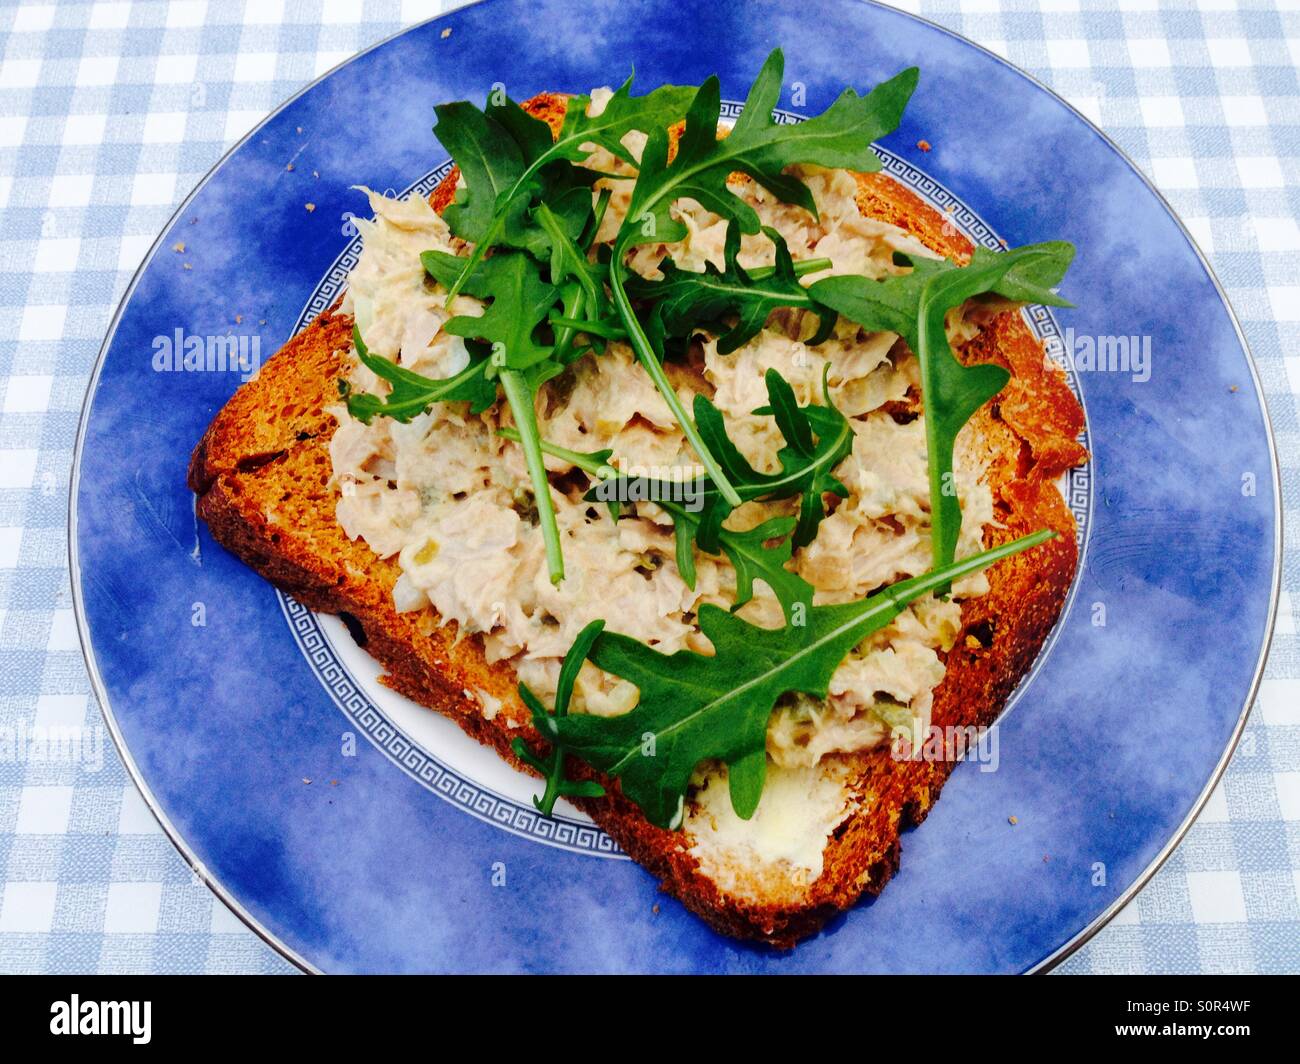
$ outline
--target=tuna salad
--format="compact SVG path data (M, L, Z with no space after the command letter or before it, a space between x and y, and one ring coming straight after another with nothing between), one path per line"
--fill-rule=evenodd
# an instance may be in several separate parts
M331 450L341 526L382 557L397 557L402 572L393 596L400 611L431 609L439 622L481 637L490 661L508 661L539 698L554 699L565 654L588 623L608 617L619 631L665 654L684 649L711 653L696 616L705 602L728 608L737 598L737 572L725 554L694 550L694 579L685 579L678 564L673 521L654 500L631 501L618 516L588 497L589 483L561 456L544 458L567 571L558 585L549 578L538 506L523 452L498 431L514 422L504 402L473 414L466 402L439 402L405 423L384 416L363 423L340 402ZM692 330L681 358L665 365L672 386L686 409L702 394L724 415L733 443L757 472L775 473L785 441L766 406L765 372L776 369L802 405L828 402L847 419L852 441L832 472L846 493L826 496L827 512L813 541L794 549L788 567L814 588L814 604L853 602L890 583L927 572L931 564L931 503L925 418L918 403L918 362L898 333L867 329L842 314L822 343L808 344L821 323L809 309L787 308L774 311L752 338L725 354L717 350L724 328ZM768 723L767 754L778 767L812 766L830 754L865 749L885 741L894 729L928 726L932 692L944 676L943 658L959 630L961 601L988 590L983 573L957 580L950 596L924 595L855 647L835 669L826 699L797 694L782 697ZM368 191L373 220L358 220L364 247L344 300L369 354L433 379L453 378L471 363L466 340L443 328L451 318L484 314L484 302L461 292L451 301L420 260L430 249L463 256L468 246L420 196L397 200ZM576 361L537 388L534 405L541 436L556 447L579 452L609 451L608 465L619 473L686 481L701 475L698 460L668 405L626 341L614 339L599 356ZM727 186L783 239L795 264L824 259L800 283L838 275L880 279L910 272L912 261L940 259L903 229L860 213L854 174L805 164L789 171L810 190L817 213L778 198L752 179L736 173ZM684 238L639 244L626 262L646 280L662 279L665 258L681 271L724 270L728 220L687 196L671 206ZM633 130L622 137L626 157L595 147L580 164L599 174L590 194L608 199L589 257L597 263L624 224L646 135ZM963 515L956 556L978 552L994 510L967 427L957 439L953 481ZM569 712L611 716L628 712L638 701L637 687L586 662L577 677ZM726 527L739 533L800 512L798 498L748 499L726 518ZM945 316L947 340L956 348L996 306L968 299ZM771 588L759 582L738 615L761 627L781 627L783 610ZM775 266L776 244L762 232L741 238L737 263L748 271ZM353 392L383 394L389 385L358 360L348 378ZM593 91L587 113L597 117L612 93Z

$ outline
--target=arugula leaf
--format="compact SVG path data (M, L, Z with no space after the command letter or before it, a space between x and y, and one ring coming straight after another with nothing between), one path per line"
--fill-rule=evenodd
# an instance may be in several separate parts
M494 221L494 209L499 197L516 184L525 168L522 149L506 128L491 119L467 100L435 106L437 121L433 132L459 168L466 187L458 192L454 202L448 205L443 216L454 233L467 240L475 240L485 234Z
M541 227L550 237L551 253L550 264L550 279L554 286L570 279L577 283L586 301L586 311L598 317L608 302L604 288L603 278L604 270L594 265L588 260L586 252L564 228L561 219L543 202L538 204L533 213Z
M605 342L598 321L608 314L608 298L604 288L605 267L588 261L587 252L587 233L580 236L581 244L566 232L561 221L545 202L540 202L532 212L533 217L550 238L551 250L550 267L551 283L559 286L563 315L558 319L552 314L551 322L556 334L554 359L561 365L567 365L577 357L573 344L580 331L592 337L594 347L603 352ZM608 192L603 192L599 204L601 214L608 203ZM598 217L592 213L591 238L599 226Z
M682 118L695 88L664 85L641 97L631 97L631 76L610 99L601 115L588 117L589 95L569 98L560 132L553 138L549 126L507 98L495 105L490 97L486 112L465 101L434 108L439 120L432 131L458 165L467 185L444 214L454 233L475 244L462 277L448 285L449 301L462 290L463 283L491 248L503 242L525 247L509 236L534 194L540 192L548 203L555 197L536 184L544 169L558 169L572 180L594 180L598 175L588 170L572 176L573 166L555 168L551 164L582 161L588 153L585 146L595 144L632 163L631 157L620 141L631 130L665 129Z
M800 513L792 539L793 548L811 543L825 514L824 495L830 493L846 498L848 491L832 472L852 450L854 436L850 424L831 403L824 374L823 387L826 405L799 406L790 386L775 369L768 368L764 377L770 404L754 412L772 414L787 444L778 452L780 473L764 474L754 469L729 437L721 411L705 397L697 394L694 403L695 419L708 450L733 483L740 501L787 498L800 494ZM693 497L696 542L705 553L718 553L723 524L735 508L725 497L711 478L705 478ZM588 494L589 499L616 492L620 498L670 499L672 483L637 477L619 477L617 483Z
M813 268L793 262L785 241L777 231L766 226L761 230L775 246L775 267L760 279L737 262L742 237L735 221L728 225L724 249L725 268L721 271L710 261L702 272L679 269L669 256L658 264L664 279L653 281L636 276L629 278L626 287L631 297L652 302L668 337L683 337L702 326L720 334L717 344L718 354L730 354L758 334L773 311L786 306L817 312L820 320L817 332L807 343L817 346L830 336L837 314L817 304L799 282L800 266L806 274L829 265L829 260L815 260ZM728 328L718 328L724 315L735 315L738 320Z
M561 742L552 741L550 750L545 757L534 754L523 739L516 737L510 745L516 756L542 774L546 781L544 792L541 796L534 796L534 804L543 815L550 817L558 796L599 797L605 794L604 788L596 781L575 781L567 778L564 771L565 748ZM584 627L563 659L555 699L553 718L548 716L542 703L525 684L519 683L518 690L521 698L534 716L555 719L566 717L575 681L592 644L604 628L604 620L594 620Z
M778 125L771 115L780 98L784 59L779 47L769 55L751 88L742 112L728 136L719 140L720 85L716 75L705 80L692 101L674 159L668 161L668 132L661 128L650 133L620 239L621 244L680 240L687 234L684 224L671 217L670 207L678 198L691 197L719 215L736 220L744 233L759 232L758 213L727 187L728 178L736 170L747 174L783 201L801 206L816 217L816 205L806 185L781 171L793 164L808 163L872 173L882 166L870 143L895 129L918 80L917 68L909 68L862 97L847 88L823 114L793 125Z
M542 279L539 264L522 252L504 251L480 262L464 284L468 294L488 302L481 316L456 315L442 327L451 334L490 342L492 351L485 373L499 379L515 420L533 488L552 583L560 583L565 572L557 522L541 449L534 399L540 385L564 369L553 357L555 347L538 341L535 334L557 299L558 289ZM444 285L460 275L464 259L440 251L426 251L420 257L428 273Z
M551 358L552 346L537 341L535 334L559 296L557 288L543 279L538 263L521 252L504 251L479 264L463 286L467 294L488 302L482 316L458 315L445 322L444 331L455 335L480 339L493 345L493 369L529 370ZM459 276L466 259L440 251L426 251L419 256L425 269L436 280L445 285Z
M937 568L947 565L954 556L961 525L961 513L952 476L955 437L971 415L1003 388L1011 375L1003 367L989 363L964 365L956 359L946 338L944 320L948 311L976 295L993 293L1015 301L1060 306L1071 305L1053 291L1072 262L1074 247L1067 242L1047 242L1000 253L977 248L969 265L961 268L952 263L900 256L901 263L913 266L910 273L876 281L861 277L836 276L817 281L809 287L811 297L870 330L896 332L904 338L919 361L929 463L933 565Z
M624 339L626 335L625 331L619 326L608 320L592 319L563 315L552 315L549 320L553 327L560 329L567 329L577 332L584 332L591 336L605 340L613 340Z
M621 141L633 129L648 134L655 130L668 128L683 118L697 90L696 86L663 85L640 97L630 95L634 75L629 77L609 98L601 114L594 117L587 115L590 96L570 97L562 127L556 137L552 151L556 156L578 161L587 157L583 145L590 142L599 145L633 166L636 161Z
M448 283L448 306L493 245L501 245L524 250L541 260L550 254L558 234L570 241L582 235L592 214L592 186L599 174L561 161L536 171L526 166L527 159L551 146L550 127L526 113L511 100L492 108L491 118L467 104L447 105L459 118L446 133L455 142L457 137L466 141L451 149L454 158L464 158L466 185L442 214L454 234L476 244L459 276ZM548 229L536 224L532 203L546 204L558 228ZM493 207L492 194L499 196L499 209Z
M401 422L408 422L431 407L434 402L469 401L471 413L478 414L492 406L497 397L496 384L486 375L489 361L486 352L478 345L466 344L472 359L463 370L449 378L437 379L429 378L400 366L389 360L369 353L358 327L354 325L353 339L360 361L382 379L390 382L391 390L386 398L364 393L352 393L346 381L339 380L340 391L351 415L367 425L375 415L391 417Z
M737 491L708 450L662 368L662 357L634 312L626 287L625 252L635 244L658 241L671 242L684 238L687 228L670 214L674 201L691 197L710 210L736 222L742 232L753 233L761 229L757 212L726 187L729 175L736 171L744 172L783 201L800 205L816 216L816 205L807 186L782 171L794 163L808 163L870 172L881 166L870 142L894 129L917 82L917 69L909 68L861 98L849 88L822 114L797 125L776 125L771 114L779 99L784 61L780 49L774 50L763 65L731 134L719 140L720 86L716 75L706 80L694 97L674 159L669 162L669 138L666 129L649 133L628 211L612 248L610 279L614 303L636 354L655 383L718 490L734 506L741 502Z
M699 612L700 628L716 650L712 657L685 650L667 656L624 635L602 632L587 655L597 666L638 686L640 702L628 713L612 717L578 715L563 717L533 716L537 729L600 771L619 779L624 794L638 805L653 824L672 829L682 825L686 789L698 764L709 759L728 764L731 802L739 818L750 819L757 808L765 780L767 723L778 699L791 691L825 699L830 679L847 653L867 636L889 624L909 603L945 584L1054 537L1054 532L1042 531L897 584L855 603L810 607L804 628L761 629L720 608L705 604Z
M828 384L829 366L827 362L823 374L824 406L799 407L788 384L771 368L766 379L771 405L760 409L756 413L772 413L787 444L776 455L782 470L779 481L793 480L800 494L800 512L793 539L794 546L803 546L812 542L825 515L824 496L829 493L845 499L849 491L831 472L853 449L853 432L847 421L831 403ZM789 490L783 483L779 490Z
M787 621L793 621L799 608L811 606L814 592L812 585L786 567L792 556L790 534L797 524L794 518L774 518L744 532L723 528L716 529L717 545L713 553L720 551L728 557L736 574L736 593L731 611L739 609L752 598L754 581L760 580L767 584L779 600ZM581 469L600 482L584 497L591 501L605 501L614 519L618 520L623 499L617 487L633 487L636 481L620 478L609 462L612 452L608 449L590 453L577 452L543 440L542 450ZM694 541L702 517L694 505L686 505L671 498L672 485L661 484L663 490L653 497L654 502L672 517L674 524L676 565L684 581L692 588L695 583ZM502 428L497 434L516 441L519 437L513 429Z
M736 590L731 612L735 612L752 599L755 579L764 582L778 599L788 623L793 622L800 610L811 606L814 593L812 585L786 567L792 557L793 549L791 534L797 524L795 518L783 517L770 519L748 530L740 531L724 528L718 530L718 547L731 563L736 575ZM673 516L678 548L678 569L682 572L681 553L683 546L689 550L691 534L698 532L698 526L693 527L694 515L680 506L661 504ZM687 564L691 575L682 574L689 586L694 587L694 559Z

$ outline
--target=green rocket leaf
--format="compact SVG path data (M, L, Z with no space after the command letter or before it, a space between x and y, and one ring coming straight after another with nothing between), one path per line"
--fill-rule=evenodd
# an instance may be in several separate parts
M728 557L736 574L736 595L732 609L737 610L752 598L754 581L766 582L778 599L788 620L795 617L798 606L811 606L814 592L812 585L786 568L792 556L790 535L797 523L794 518L774 518L744 532L723 528L716 530L718 549ZM609 462L613 452L608 449L587 453L574 451L543 440L542 452L564 460L586 472L599 483L585 496L590 501L604 501L617 521L623 503L637 499L619 496L618 486L634 489L655 484L663 489L653 500L672 517L674 523L677 570L692 588L695 581L695 538L701 518L697 503L702 485L692 483L675 485L633 479L621 481ZM499 436L518 441L518 432L509 428L498 429Z
M465 281L465 291L476 298L488 301L482 316L458 315L445 322L444 329L451 334L482 341L492 346L486 373L499 379L519 432L543 534L551 580L557 584L563 579L564 567L558 527L541 449L534 400L539 385L564 369L554 358L554 346L538 339L537 332L559 296L557 288L543 280L538 263L523 252L504 251L480 262ZM464 259L435 250L422 253L421 260L429 274L444 285L462 274Z
M543 815L551 817L557 797L600 797L605 793L604 788L594 781L574 781L565 776L565 749L562 743L553 741L546 756L534 755L523 738L515 738L510 745L519 758L539 772L546 781L544 794L534 797L534 804ZM581 631L563 660L557 686L553 718L566 717L577 676L592 644L603 629L605 621L597 620L591 622ZM535 717L547 715L544 705L525 684L520 683L518 689L521 698Z
M631 277L625 287L633 298L654 303L667 337L684 337L701 327L720 334L716 350L723 355L732 353L760 332L773 311L787 306L809 310L820 315L820 327L808 343L815 346L828 338L837 316L817 304L799 282L800 270L811 272L803 263L794 264L783 237L775 230L764 226L763 233L775 244L775 267L759 276L741 266L737 260L741 235L737 223L728 226L724 250L725 269L720 270L709 261L702 272L679 269L669 256L659 263L662 281ZM723 318L735 315L736 321L731 325L723 325ZM824 269L829 260L817 260L813 265Z
M770 404L755 412L772 414L787 444L777 454L781 469L776 473L761 473L753 468L728 435L723 415L713 403L700 394L694 398L695 423L710 454L732 483L741 501L800 497L800 515L793 532L792 547L801 547L812 541L825 514L824 494L846 497L848 491L832 472L851 451L854 437L850 423L831 405L827 389L825 405L799 406L790 386L775 369L768 369L764 378ZM690 493L696 542L705 553L718 553L723 523L735 509L710 478L704 478ZM673 499L680 486L638 477L621 477L594 488L589 498Z
M838 276L816 281L809 289L811 297L870 330L896 332L906 340L919 363L929 462L933 564L937 569L952 561L960 531L961 514L953 478L953 451L957 434L972 414L1004 387L1010 375L1005 368L991 363L964 365L957 360L947 340L943 322L948 311L975 296L989 292L1019 302L1069 306L1054 290L1073 260L1074 247L1066 242L1047 242L1000 253L978 248L968 266L900 256L902 263L912 266L911 272L877 281L861 277Z
M702 84L690 106L675 157L668 161L668 132L662 128L650 132L618 247L635 243L680 240L687 234L683 224L670 216L670 207L677 200L688 196L718 214L738 222L743 233L759 232L758 214L726 186L732 172L744 172L783 201L801 206L816 216L816 206L806 185L782 171L790 165L804 163L869 172L881 169L871 142L895 129L917 82L918 70L909 68L862 97L849 88L822 114L800 123L780 125L771 116L780 99L784 57L778 48L766 60L729 135L719 140L720 82L713 75Z
M435 107L438 120L433 132L460 168L466 184L444 214L454 233L475 244L462 277L448 285L450 299L460 292L464 281L492 247L504 243L540 254L536 230L528 230L522 218L535 196L556 207L557 186L590 184L599 174L571 164L587 158L589 145L598 145L631 162L631 157L620 141L632 130L666 129L682 118L695 88L665 85L640 98L631 96L631 78L609 99L601 115L588 117L589 96L570 97L559 134L553 138L548 124L533 117L503 94L497 103L491 96L484 111L464 101Z
M370 354L361 336L360 330L354 324L353 339L360 361L382 379L390 382L391 390L387 397L352 392L346 381L340 380L340 389L351 415L368 425L374 416L389 416L401 422L408 422L431 407L434 402L468 401L471 413L480 413L493 405L497 398L497 384L487 376L488 356L480 345L467 344L472 360L463 370L449 378L433 379L404 368L387 359Z
M593 643L588 657L599 667L638 686L640 702L628 713L611 717L573 715L562 718L535 715L534 722L543 735L563 743L570 752L620 782L623 791L655 825L675 829L683 821L685 793L696 767L708 759L728 764L731 801L738 816L747 820L756 810L766 775L766 727L779 697L798 691L816 698L827 698L830 678L848 652L870 634L886 626L913 601L940 586L1049 539L1056 534L1047 530L981 553L919 577L902 581L858 602L809 608L803 625L772 629L757 627L720 608L704 605L698 614L701 630L714 646L712 657L685 650L667 656L621 634L603 633Z
M558 297L558 289L542 278L539 264L521 252L504 251L480 263L464 284L467 295L489 302L481 316L457 315L445 323L444 330L453 335L476 338L493 345L494 369L530 370L549 359L552 352L551 346L538 340L534 333L547 318ZM459 276L466 260L461 257L438 251L426 251L420 257L426 271L444 286Z

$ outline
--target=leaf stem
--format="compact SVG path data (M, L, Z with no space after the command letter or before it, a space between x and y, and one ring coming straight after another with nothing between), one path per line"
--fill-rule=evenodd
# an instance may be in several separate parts
M819 272L832 267L833 263L831 259L823 257L804 260L797 260L793 263L795 275L799 277ZM775 272L775 266L767 266L745 270L751 280L762 280L772 277Z
M536 806L545 816L551 816L556 801L560 795L560 782L562 773L558 771L552 771L547 773L543 795L539 799L535 799ZM552 756L562 765L562 753Z
M597 305L601 294L600 281L596 278L583 250L568 236L558 219L545 202L540 202L537 207L534 215L551 240L552 246L552 283L559 284L561 279L556 275L557 264L562 265L567 258L568 271L581 286L593 306Z
M626 332L621 329L607 325L602 322L586 320L576 316L576 312L570 312L566 310L565 316L552 316L548 320L553 328L585 333L592 336L610 340L621 340L626 338Z
M607 479L609 473L615 472L607 463L597 460L593 455L569 449L545 440L540 440L539 446L542 452L569 463L598 479ZM496 435L508 440L519 443L522 439L518 430L507 426L496 429Z
M449 289L444 305L448 310L457 296L499 234L507 215L503 210L495 213L487 231L480 240L476 242L463 268ZM512 198L518 187L517 186L509 194Z
M569 356L581 326L585 324L581 319L585 295L580 285L573 283L571 291L565 293L563 300L564 318L550 318L555 338L553 358L558 362L567 365L570 360Z
M558 584L564 579L564 565L557 523L543 456L532 392L520 370L502 369L500 375L502 387L512 411L532 484L544 541L549 574L553 584Z
M628 334L628 339L643 367L654 382L711 479L728 503L734 507L741 505L741 498L706 445L667 377L658 355L654 350L632 307L624 285L624 267L621 260L625 247L624 240L615 241L610 271L611 287L616 308Z

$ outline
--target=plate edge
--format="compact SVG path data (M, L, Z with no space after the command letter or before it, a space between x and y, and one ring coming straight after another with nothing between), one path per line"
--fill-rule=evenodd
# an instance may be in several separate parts
M92 690L124 767L170 842L203 883L263 941L300 970L314 974L322 971L269 931L197 860L146 784L118 729L96 661L84 612L77 549L77 501L82 451L92 403L107 353L127 305L168 231L227 160L282 111L340 69L416 28L448 18L488 0L472 0L460 7L403 27L339 62L283 101L221 155L169 217L137 267L111 319L93 366L81 406L71 462L67 523L69 578L78 637ZM1183 840L1223 776L1242 735L1261 684L1274 633L1281 587L1283 530L1282 489L1276 440L1256 361L1234 308L1211 264L1168 200L1134 161L1109 135L1055 90L990 49L930 19L877 0L859 0L865 4L925 25L986 55L1043 92L1076 116L1133 171L1174 221L1215 288L1244 353L1262 415L1268 445L1274 493L1274 550L1271 594L1258 661L1241 712L1224 751L1207 782L1176 831L1128 888L1090 923L1045 958L1025 970L1028 975L1049 972L1094 937L1117 913L1143 889Z

